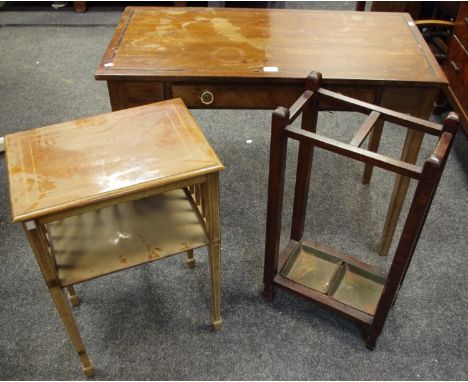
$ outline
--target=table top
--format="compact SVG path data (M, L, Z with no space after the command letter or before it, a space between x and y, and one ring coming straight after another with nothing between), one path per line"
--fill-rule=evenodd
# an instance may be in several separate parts
M219 171L224 168L214 151L181 100L175 99L44 127L21 132L5 136L5 141L12 213L14 222L30 220L124 196L202 175Z
M353 83L357 82L419 84L441 86L447 85L447 80L410 16L405 13L258 9L127 7L96 72L96 79L115 80L130 77L179 80L196 78L251 80L303 80L311 70L322 72L325 82Z

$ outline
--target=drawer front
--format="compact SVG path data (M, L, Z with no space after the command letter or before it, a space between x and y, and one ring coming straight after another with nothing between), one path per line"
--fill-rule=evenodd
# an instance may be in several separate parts
M247 85L243 86L238 83L231 85L207 84L203 85L175 84L172 87L172 98L181 97L188 107L197 108L259 108L272 109L281 106L289 107L299 96L303 90L294 87L264 86Z
M404 87L400 88L386 88L383 93L382 98L381 105L386 108L396 111L404 113L410 113L416 116L419 111L421 100L424 96L424 90L421 88L407 88Z
M108 81L108 87L112 110L115 111L132 107L139 106L158 101L164 100L164 82L128 81Z
M203 85L182 85L174 84L172 87L172 97L181 97L188 106L194 108L246 108L273 109L279 106L283 106L289 108L305 89L289 86L278 86L250 85L240 86L238 83L232 86L226 85L222 86L209 84ZM373 102L374 96L374 89L365 88L328 86L325 88L368 102ZM320 109L332 109L336 110L336 107L324 102L320 104Z
M460 2L459 10L455 24L454 31L454 35L456 35L460 42L463 46L468 47L468 2Z
M453 38L450 45L445 64L445 71L452 89L455 94L464 107L467 108L468 104L468 92L465 90L468 85L468 55L467 53L460 44L457 38Z

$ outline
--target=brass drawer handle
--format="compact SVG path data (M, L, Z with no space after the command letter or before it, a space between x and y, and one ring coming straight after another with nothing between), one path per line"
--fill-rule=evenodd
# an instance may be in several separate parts
M455 72L459 72L460 71L460 67L452 60L450 63Z
M200 97L201 102L206 105L211 105L214 101L214 96L212 92L208 90L204 90L206 91L203 91Z

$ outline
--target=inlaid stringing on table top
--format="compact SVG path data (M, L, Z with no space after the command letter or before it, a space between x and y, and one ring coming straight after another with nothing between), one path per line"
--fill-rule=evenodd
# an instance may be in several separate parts
M446 78L429 50L416 26L408 14L396 13L290 10L190 8L185 9L138 7L127 7L120 23L96 73L96 79L117 79L121 76L155 78L207 77L211 79L219 77L277 79L304 79L312 69L322 72L325 82L341 81L427 83L443 86L447 83Z
M14 221L23 221L76 207L138 190L154 188L166 183L219 171L224 168L181 100L177 99L154 105L148 105L120 112L111 113L17 133L6 136L7 157L10 179L10 193Z

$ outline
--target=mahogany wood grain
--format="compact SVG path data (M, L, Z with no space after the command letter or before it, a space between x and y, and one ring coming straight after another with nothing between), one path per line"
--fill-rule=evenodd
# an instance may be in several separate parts
M372 111L369 115L356 133L353 137L349 144L355 146L360 147L374 126L381 114L375 111Z
M137 7L127 7L96 72L96 78L103 80L120 80L126 76L153 79L177 80L191 78L233 78L244 81L250 78L274 79L302 81L312 69L322 72L323 76L330 82L343 82L380 83L402 81L418 84L443 86L446 82L445 76L435 61L417 28L409 15L402 13L380 13L266 9L175 8Z

